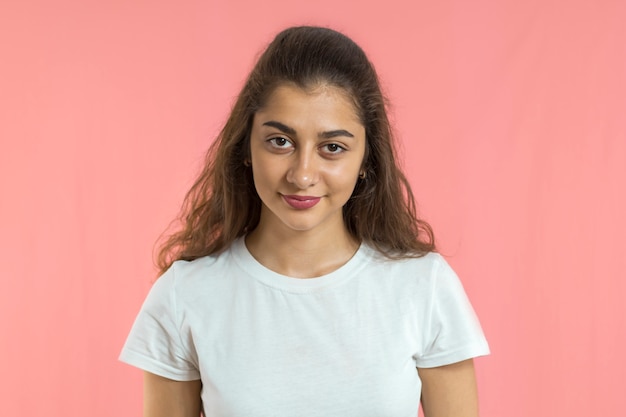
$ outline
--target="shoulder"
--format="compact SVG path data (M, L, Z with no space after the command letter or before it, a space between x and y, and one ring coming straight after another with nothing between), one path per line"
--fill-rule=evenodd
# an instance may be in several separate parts
M409 281L405 284L411 286L415 292L431 298L436 298L441 294L449 291L458 292L464 292L460 279L454 270L442 255L433 251L423 256L404 259L395 262L396 274L402 277L403 281Z
M382 253L372 248L368 248L367 255L367 262L358 280L359 285L371 287L376 293L385 294L392 298L411 305L429 303L437 286L443 272L449 269L447 262L440 254L432 252L419 257L389 258Z
M223 285L227 277L232 274L233 266L233 262L231 250L229 249L219 254L201 257L191 261L181 260L175 261L165 273L156 280L153 287L165 287L172 293L179 297L184 297L196 293L209 291L211 287Z
M463 286L458 276L443 256L435 252L431 252L419 257L409 257L397 259L391 259L374 249L370 249L369 261L367 266L364 270L371 285L381 288L387 288L395 293L398 298L408 297L418 303L432 303L437 298L447 293L464 293Z
M410 255L389 257L372 247L368 245L366 254L367 253L368 260L375 269L386 271L386 276L396 276L405 279L409 278L423 280L432 280L440 273L450 268L443 256L435 252L430 252L420 256L414 256Z

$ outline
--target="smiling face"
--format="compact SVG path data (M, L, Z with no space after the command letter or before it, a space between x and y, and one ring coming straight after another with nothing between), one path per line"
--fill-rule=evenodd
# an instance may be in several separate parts
M365 130L358 117L353 104L344 90L326 84L309 91L290 85L281 85L274 90L261 110L255 114L250 139L251 161L255 187L262 202L261 215L258 229L291 232L321 231L331 238L347 233L341 210L352 194L360 173L365 151Z

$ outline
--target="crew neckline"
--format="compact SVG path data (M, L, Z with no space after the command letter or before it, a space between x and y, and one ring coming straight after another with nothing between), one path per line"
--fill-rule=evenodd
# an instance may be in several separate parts
M368 252L371 250L365 243L361 243L354 255L344 264L335 270L329 273L318 277L308 278L298 278L285 275L276 272L266 267L253 257L246 246L244 237L241 237L232 244L232 252L236 261L243 270L260 282L270 287L290 292L305 293L326 289L340 284L353 278L360 269L364 268Z

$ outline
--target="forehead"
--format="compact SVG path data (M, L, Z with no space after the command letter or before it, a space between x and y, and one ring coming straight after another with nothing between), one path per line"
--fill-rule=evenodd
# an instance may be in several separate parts
M312 87L303 88L294 84L281 84L274 88L265 101L263 106L255 113L255 120L271 115L297 118L323 118L332 119L338 122L348 122L363 125L352 96L349 92L342 88L325 83L317 84Z

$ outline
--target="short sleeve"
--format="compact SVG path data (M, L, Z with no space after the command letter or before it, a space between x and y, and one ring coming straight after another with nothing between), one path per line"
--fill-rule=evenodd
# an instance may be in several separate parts
M430 313L427 320L424 324L425 334L423 341L422 354L416 358L417 367L427 368L451 364L475 357L489 354L489 347L477 317L471 305L460 281L456 274L442 257L438 257L433 266L433 278L430 308Z
M192 349L185 345L184 340L188 338L181 334L182 330L176 303L176 281L175 264L154 283L136 318L119 358L121 361L144 370L173 380L188 381L201 379L197 366L197 360L192 353Z

